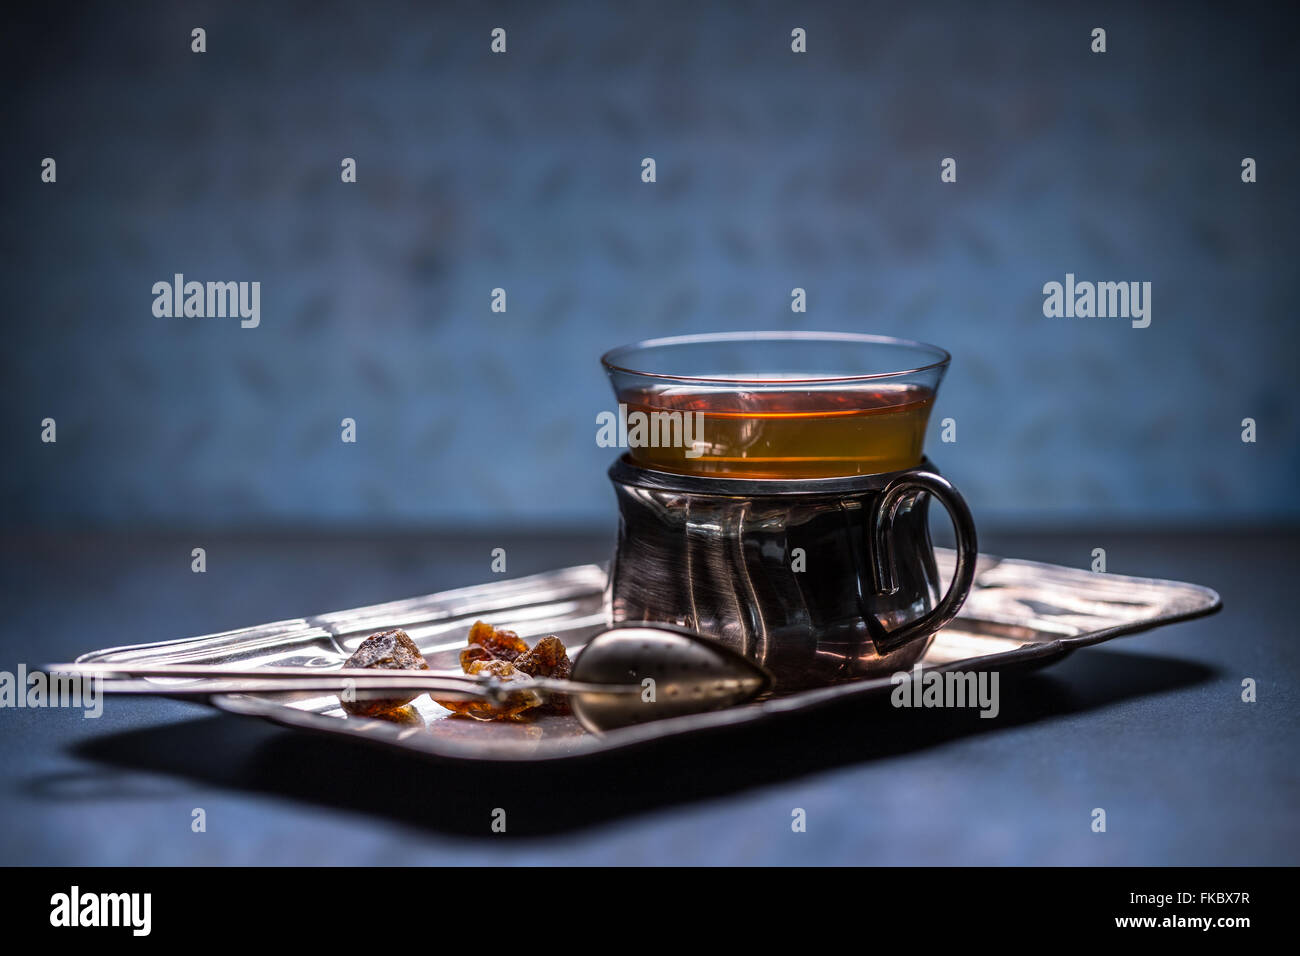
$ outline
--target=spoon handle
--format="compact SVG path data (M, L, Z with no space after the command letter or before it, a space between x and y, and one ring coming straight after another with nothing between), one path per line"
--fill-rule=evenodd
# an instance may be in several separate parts
M46 669L50 674L103 680L102 688L106 693L182 696L234 693L340 692L345 690L375 692L427 692L455 700L507 700L526 690L551 694L640 694L641 686L581 682L541 677L522 677L518 680L504 680L494 677L434 673L416 670L385 670L350 668L323 669L276 666L243 669L202 665L125 665L86 663L49 665ZM182 681L186 683L158 683L159 679Z

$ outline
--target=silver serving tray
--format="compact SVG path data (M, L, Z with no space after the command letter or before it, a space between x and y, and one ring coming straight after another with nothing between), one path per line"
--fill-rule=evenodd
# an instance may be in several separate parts
M294 665L327 669L341 666L360 642L374 631L401 626L419 646L432 667L459 671L458 658L470 624L478 618L516 631L527 640L556 633L573 654L604 625L605 568L585 565L388 603L174 641L99 650L82 655L77 661L125 664ZM937 635L922 664L940 670L999 670L1050 663L1081 647L1216 611L1222 602L1213 590L1192 584L1084 571L1055 565L981 555L974 586L959 617ZM664 720L598 735L586 731L573 716L544 716L526 722L482 721L454 716L424 695L403 711L403 720L349 717L333 695L215 695L207 701L223 711L264 718L283 725L357 737L422 754L467 760L528 761L572 758L620 749L657 738L776 718L833 700L887 693L894 687L888 675L767 698L725 710ZM951 576L954 552L936 548L941 574Z

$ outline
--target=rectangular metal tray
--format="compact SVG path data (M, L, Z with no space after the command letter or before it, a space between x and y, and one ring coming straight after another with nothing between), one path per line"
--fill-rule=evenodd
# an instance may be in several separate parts
M374 631L401 626L420 647L432 668L459 670L457 656L475 619L512 629L530 641L548 634L558 634L573 655L605 622L603 599L606 571L598 565L582 565L513 580L502 581L387 603L175 641L100 650L81 655L80 662L337 667ZM974 587L958 618L936 635L922 666L942 670L1000 670L1052 662L1080 647L1216 611L1221 601L1214 591L1197 585L1092 572L1041 563L981 555ZM288 726L359 737L417 753L467 760L518 761L576 758L631 746L649 739L750 722L768 720L831 700L890 692L893 686L888 675L763 699L726 710L659 721L598 735L588 732L571 716L546 716L525 722L485 721L456 717L423 695L414 702L406 723L346 716L335 696L225 695L209 697L209 704L228 712L264 718ZM950 576L954 560L952 551L936 549L942 575Z

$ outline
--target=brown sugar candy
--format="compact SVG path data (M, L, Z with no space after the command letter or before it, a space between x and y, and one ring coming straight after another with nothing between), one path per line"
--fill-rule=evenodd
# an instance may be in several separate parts
M376 633L365 639L344 664L345 668L383 669L390 670L428 670L429 665L411 638L401 628ZM420 695L416 692L391 698L347 700L340 696L341 706L347 714L358 716L375 716L401 708Z
M528 651L528 644L513 631L495 628L481 621L477 621L471 626L468 637L468 646L460 652L460 662L463 669L468 673L470 664L476 660L496 659L512 662Z
M496 628L477 620L471 627L466 648L459 653L462 667L466 674L493 676L503 681L525 680L529 677L552 677L564 679L569 676L571 665L563 644L556 636L543 637L531 651L525 641L512 631ZM523 719L532 713L568 713L567 700L552 698L549 702L538 692L520 688L520 692L505 704L483 701L437 701L440 705L457 714L482 720Z
M543 677L566 680L570 677L571 663L565 647L558 637L548 636L539 640L537 644L523 655L515 660L514 665L517 669L533 677ZM571 711L566 697L553 696L539 708L543 712L565 714Z

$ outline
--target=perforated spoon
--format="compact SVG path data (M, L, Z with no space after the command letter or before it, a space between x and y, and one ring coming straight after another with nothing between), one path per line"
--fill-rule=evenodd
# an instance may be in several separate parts
M615 625L593 636L579 653L568 680L539 677L516 681L468 675L449 675L417 670L333 669L271 666L242 669L207 665L137 665L102 663L52 664L45 669L50 673L100 678L105 693L168 696L209 696L218 694L354 692L359 700L399 693L431 693L449 700L482 700L504 704L526 692L568 696L573 711L585 727L595 732L739 704L769 689L771 676L751 660L712 640L682 628L656 624ZM183 679L184 683L158 683L159 679Z

